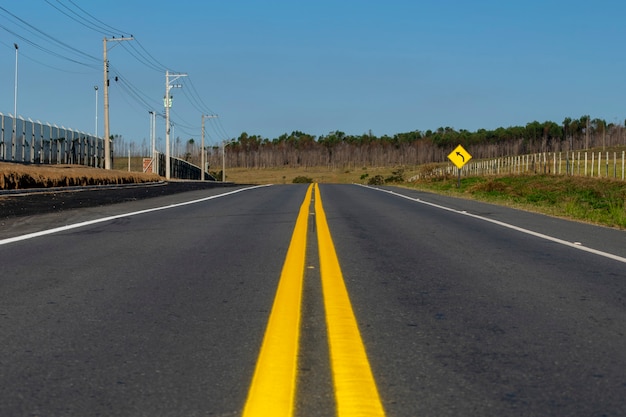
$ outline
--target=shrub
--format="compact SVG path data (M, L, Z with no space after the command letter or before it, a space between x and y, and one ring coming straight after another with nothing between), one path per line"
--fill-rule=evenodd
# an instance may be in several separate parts
M368 182L369 185L382 185L385 183L385 179L384 178L382 175L377 175L375 176L370 178Z
M392 172L392 175L386 178L385 182L397 183L406 181L405 180L404 175L404 170L403 168L399 168L398 170Z
M292 183L312 183L313 181L313 179L305 176L298 176L293 179Z

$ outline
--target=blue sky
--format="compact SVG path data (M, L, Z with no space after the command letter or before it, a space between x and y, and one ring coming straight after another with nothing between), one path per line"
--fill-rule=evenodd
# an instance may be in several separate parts
M586 114L614 123L624 123L626 108L625 2L601 0L592 3L579 1L532 0L507 2L478 0L470 2L449 0L401 1L244 1L240 0L167 3L136 1L23 0L0 5L0 113L13 113L15 60L14 43L18 43L18 115L94 133L96 110L94 85L99 85L98 134L103 134L102 95L102 37L133 35L137 40L131 45L109 45L109 60L112 66L110 93L110 131L136 143L149 138L149 109L162 113L166 69L190 75L180 81L183 89L172 89L174 136L199 139L202 113L219 114L219 120L207 119L207 143L216 143L244 132L271 138L296 130L319 136L337 130L356 135L368 132L379 135L447 127L472 130L522 125L535 120L560 122L566 117L579 117ZM164 120L157 120L157 137L165 137ZM18 21L11 13L44 33Z

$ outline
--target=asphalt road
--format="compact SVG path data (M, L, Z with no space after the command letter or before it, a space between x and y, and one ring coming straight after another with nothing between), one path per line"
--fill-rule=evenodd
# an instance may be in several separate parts
M307 185L278 185L266 187L205 188L142 199L126 197L116 204L97 203L98 197L80 193L59 198L92 200L86 207L14 215L4 209L14 203L0 197L0 416L239 416L246 405L259 354L302 204L309 211L297 369L296 416L331 416L343 396L332 387L338 369L329 352L328 296L322 289L319 248L320 212L305 199ZM328 227L382 406L387 416L624 416L626 407L626 233L475 202L398 189L324 184L319 186ZM27 205L29 197L12 196Z

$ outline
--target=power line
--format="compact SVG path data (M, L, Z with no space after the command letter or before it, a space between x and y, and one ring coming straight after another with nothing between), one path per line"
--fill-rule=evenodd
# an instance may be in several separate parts
M154 65L160 68L161 72L167 69L167 66L166 66L161 63L148 52L146 48L142 45L140 41L136 39L136 44L145 52L148 57L152 59L152 61L157 65Z
M56 71L62 72L70 74L88 74L94 71L83 72L85 71L72 71L65 69L53 66L34 58L29 54L20 51L20 58L24 57L28 60L36 63L42 66L52 69ZM1 44L7 47L12 50L14 50L14 46L0 41L0 45ZM89 68L98 69L94 66L90 65Z
M88 67L94 69L100 68L94 64L90 64L74 59L51 50L46 48L35 42L34 42L27 38L10 29L5 26L0 24L0 28L11 34L22 41L32 46L37 49L56 57L76 64Z
M129 32L123 31L122 31L111 26L100 20L83 9L74 2L72 0L68 0L68 2L94 21L98 23L103 27L107 28L113 32L111 33L124 34ZM57 0L58 3L62 4L60 0Z
M11 12L4 7L0 6L0 17L9 21L11 25L4 25L0 23L0 28L15 37L20 41L59 59L83 66L93 70L99 70L103 59L85 52L47 33ZM107 24L82 8L75 1L69 0L61 1L43 0L54 10L72 21L94 32L106 35L110 33L127 33ZM155 100L143 92L115 70L120 92L127 103L146 110L152 110L160 107L159 100ZM135 42L121 44L127 53L141 64L152 70L159 72L163 72L168 68L158 60L133 36ZM192 80L187 76L183 91L184 95L191 106L201 114L216 114L206 104ZM194 123L190 123L174 110L177 127L187 134L197 137L198 133L193 134L189 132L198 130ZM210 126L217 136L225 139L230 137L227 133L220 119L215 118L210 120ZM44 66L60 71L70 72L36 60L26 54L25 57ZM45 43L53 44L53 48L44 46ZM24 31L33 36L23 36ZM42 43L32 39L41 39ZM11 28L16 24L18 29Z
M189 76L184 80L185 86L189 86L189 89L183 88L183 93L188 99L191 105L202 114L211 114L216 115L215 112L206 106L193 82ZM226 131L219 117L210 119L211 126L217 137L220 137L227 140L230 136Z
M166 70L166 68L160 65L161 64L156 65L140 51L139 52L132 42L127 45L122 43L122 47L132 56L139 62L149 68L154 70L158 72L162 72Z
M190 76L189 79L184 81L186 81L185 84L187 84L187 80L190 88L189 90L191 95L190 100L194 101L198 107L196 107L200 112L204 114L209 113L214 113L203 101L196 88Z
M0 10L6 14L10 16L17 21L30 32L44 38L44 39L49 41L55 43L65 49L73 52L79 55L94 61L98 62L99 58L89 54L71 46L64 42L46 33L17 16L9 11L5 7L0 6ZM18 37L34 45L36 45L34 42L30 41L23 37L10 30L5 27L2 28ZM46 48L39 47L43 50ZM45 51L49 52L48 50Z
M63 10L48 0L44 0L46 3L67 17L76 22L89 29L99 33L105 33L99 28L92 25L87 24L84 20L79 17L75 17L74 15L79 16L67 6L58 1L57 2L63 7L73 14L71 14Z
M76 22L98 33L105 35L109 35L112 31L116 33L128 33L125 31L121 31L103 22L92 15L70 0L69 3L82 12L82 15L75 10L58 0L55 1L70 13L63 10L48 0L44 0L48 4L67 17ZM166 66L162 64L148 52L138 40L133 35L134 40L140 48L139 50L133 43L125 44L123 42L122 47L139 62L151 69L162 72L166 70ZM87 16L92 22L87 22L87 19L83 16Z
M124 89L130 97L134 99L137 103L143 106L145 110L149 110L155 107L156 100L152 101L152 99L142 92L130 82L120 75L119 71L115 71L115 80L120 87Z

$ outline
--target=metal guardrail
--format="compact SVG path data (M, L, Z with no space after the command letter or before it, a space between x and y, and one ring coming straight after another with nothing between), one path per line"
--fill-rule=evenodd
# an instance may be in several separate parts
M170 177L173 178L179 179L200 180L202 171L201 168L186 161L178 158L170 157ZM166 166L165 161L166 156L162 153L158 153L156 167L156 171L160 176L164 177L166 176L165 167ZM204 174L204 180L217 181L215 178L206 172Z

